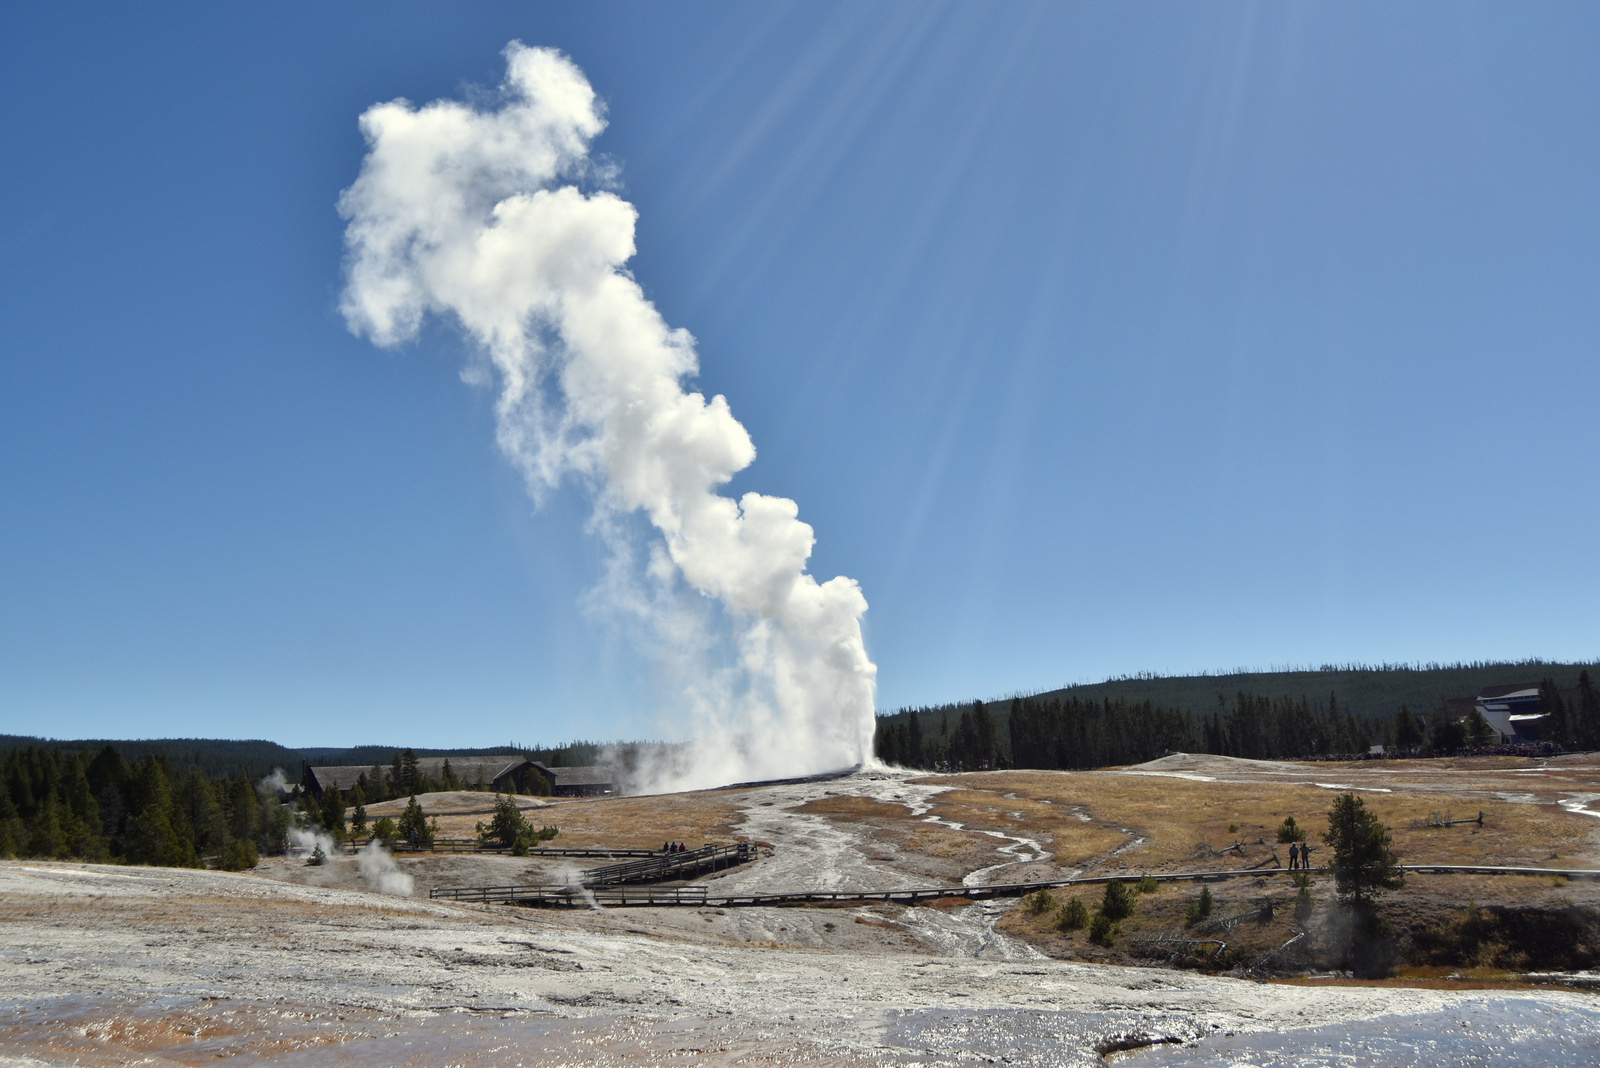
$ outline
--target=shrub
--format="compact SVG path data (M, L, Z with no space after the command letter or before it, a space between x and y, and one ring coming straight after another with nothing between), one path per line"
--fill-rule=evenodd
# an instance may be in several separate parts
M312 853L306 862L310 866L321 866L325 864L327 860L327 855L320 842L318 842L315 847Z
M1132 915L1135 908L1133 898L1125 883L1120 880L1112 880L1106 884L1100 912L1111 921L1118 921Z
M529 854L530 850L544 841L554 838L559 832L555 826L546 826L537 830L526 824L519 833L512 845L511 851L514 856L525 856Z
M1214 903L1213 897L1208 887L1203 887L1201 893L1197 899L1188 903L1185 909L1185 924L1191 926L1210 916Z
M497 846L503 848L515 848L522 836L529 828L523 814L510 796L496 795L493 816L489 824L477 823L476 828L480 843L485 846Z
M1089 927L1089 937L1091 942L1108 947L1114 944L1118 929L1116 925L1103 911L1095 915Z
M1147 895L1156 893L1159 888L1159 883L1153 876L1146 874L1139 881L1136 886L1138 893Z
M227 871L240 871L254 868L260 862L256 843L250 839L237 838L231 840L224 846L219 859L220 869Z
M1282 843L1296 843L1305 840L1305 832L1296 823L1295 819L1291 816L1286 818L1277 830L1277 842Z
M1054 907L1054 898L1047 889L1042 889L1024 897L1024 904L1030 913L1036 915L1046 912Z
M1059 930L1066 932L1078 930L1086 926L1090 920L1087 909L1079 899L1071 898L1057 910L1056 923Z
M1294 901L1294 916L1297 923L1304 925L1309 919L1314 909L1314 900L1308 886L1301 885Z

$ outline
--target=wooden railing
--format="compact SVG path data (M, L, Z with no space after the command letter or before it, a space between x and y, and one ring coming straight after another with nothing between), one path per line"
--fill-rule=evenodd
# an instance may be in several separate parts
M754 847L746 842L728 846L707 845L698 849L675 852L656 853L645 858L588 870L582 873L582 885L589 887L611 886L626 883L659 882L672 879L689 877L710 871L718 870L752 859L755 855Z
M505 903L539 906L584 907L645 906L693 906L734 907L836 904L877 901L905 904L952 898L971 900L1021 896L1038 891L1104 884L1113 881L1132 881L1146 876L1123 873L1056 880L974 886L919 887L864 891L827 891L805 890L742 894L717 893L704 884L676 887L580 886L516 886L445 888L430 891L430 897L488 904ZM1402 870L1422 874L1468 874L1562 876L1569 878L1600 878L1600 870L1442 864L1438 865L1401 865ZM1149 874L1157 882L1206 881L1299 874L1286 869L1269 870L1249 869ZM1309 873L1328 874L1328 868L1317 868Z

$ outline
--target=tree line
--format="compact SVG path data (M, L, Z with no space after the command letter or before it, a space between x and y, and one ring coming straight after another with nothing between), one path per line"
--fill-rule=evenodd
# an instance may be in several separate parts
M1570 699L1564 697L1553 680L1545 677L1540 686L1541 709L1550 715L1549 726L1545 733L1550 740L1569 750L1600 750L1600 695L1586 670L1580 674L1575 692Z
M1424 715L1402 705L1392 717L1357 715L1341 707L1336 692L1323 699L1260 696L1240 690L1230 699L1219 694L1216 708L1199 712L1116 698L1030 697L1009 700L1004 729L986 703L908 710L878 719L874 748L880 760L902 766L954 771L990 770L999 768L1082 769L1140 763L1179 751L1258 759L1297 759L1364 754L1374 745L1404 752L1445 754L1493 748L1501 736L1475 708L1460 717L1442 700ZM1600 748L1600 697L1584 671L1575 696L1565 702L1547 679L1545 709L1552 712L1545 740L1566 748Z
M197 867L207 858L232 871L255 866L261 852L281 851L290 816L273 789L260 787L246 775L210 777L196 765L175 776L159 754L130 763L109 744L95 754L40 747L13 748L0 762L0 855Z

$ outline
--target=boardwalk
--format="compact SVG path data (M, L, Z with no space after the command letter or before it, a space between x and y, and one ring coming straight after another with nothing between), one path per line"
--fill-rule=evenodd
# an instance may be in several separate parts
M694 850L651 853L642 858L587 870L582 873L581 884L590 888L632 883L659 882L690 877L722 869L754 859L756 852L751 844L742 842L731 846L708 845Z
M781 891L753 894L722 894L703 884L676 887L580 886L525 885L435 889L429 897L486 904L513 904L538 907L624 907L643 906L736 907L818 905L878 902L909 904L952 898L972 900L1022 896L1037 891L1096 885L1144 877L1121 873L1050 881L974 886L919 887L869 891ZM1423 874L1534 875L1574 878L1600 878L1600 870L1466 865L1403 865L1402 871ZM1156 874L1148 876L1158 882L1202 882L1299 874L1285 869L1247 869ZM1328 868L1311 869L1316 874L1328 874Z
M480 853L503 854L512 852L509 847L484 843L479 838L449 838L437 837L430 843L413 845L404 841L396 841L391 848L394 853L434 852L439 853ZM531 848L529 857L548 856L571 858L644 858L664 855L660 849L606 848L577 848L551 847L540 844ZM353 854L371 842L372 838L352 838L339 843L341 852Z

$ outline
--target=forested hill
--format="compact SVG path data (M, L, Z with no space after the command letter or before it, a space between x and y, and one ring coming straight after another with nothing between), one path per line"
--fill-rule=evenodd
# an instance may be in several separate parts
M1486 687L1537 683L1549 677L1563 690L1576 686L1581 671L1600 672L1600 661L1567 664L1532 660L1528 661L1421 667L1331 667L1307 671L1253 672L1177 677L1138 677L1074 686L1029 696L1041 701L1076 698L1080 701L1122 700L1131 705L1147 702L1158 707L1187 709L1195 713L1211 712L1241 692L1267 698L1325 699L1335 693L1342 709L1361 718L1392 717L1402 704L1421 714L1436 706L1440 698L1474 698Z
M257 780L281 767L291 778L298 777L302 756L298 751L264 740L185 739L105 740L56 740L24 736L0 735L0 758L17 749L46 749L96 754L110 745L128 762L137 762L158 754L173 773L181 775L193 767L210 778L232 778L242 774Z
M1256 697L1325 700L1333 693L1344 711L1361 718L1391 717L1403 704L1419 714L1429 711L1443 698L1468 698L1493 685L1537 684L1547 677L1563 690L1574 687L1582 670L1600 677L1600 661L1565 663L1530 660L1419 667L1353 666L1277 672L1240 672L1168 677L1156 675L1120 678L1030 694L1019 693L985 701L1002 732L1013 698L1030 697L1039 702L1076 699L1081 702L1121 701L1127 704L1184 710L1197 714L1211 713L1243 692ZM917 709L923 713L958 715L975 704L969 700ZM879 718L898 722L914 709L902 708Z
M108 740L100 739L62 740L0 734L0 759L14 750L47 749L95 756L109 745L131 764L158 755L172 774L180 776L195 768L210 778L232 778L242 774L256 781L281 768L291 781L299 781L303 765L387 765L405 750L401 746L315 747L292 749L267 740L183 739ZM416 748L410 751L417 757L445 757L501 755L541 760L552 766L590 764L600 761L604 747L600 743L579 741L562 746L525 750L512 746L454 749Z
M1311 671L1251 672L1166 678L1154 676L1119 679L985 702L907 709L878 717L875 752L889 763L970 770L991 767L1088 767L1137 762L1177 750L1262 758L1361 753L1373 744L1444 751L1482 747L1494 735L1480 715L1467 724L1457 704L1451 712L1445 701L1473 697L1488 687L1554 683L1547 710L1555 713L1547 741L1569 748L1600 748L1600 664L1531 661L1419 667L1332 667ZM1579 687L1569 710L1558 693Z

